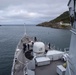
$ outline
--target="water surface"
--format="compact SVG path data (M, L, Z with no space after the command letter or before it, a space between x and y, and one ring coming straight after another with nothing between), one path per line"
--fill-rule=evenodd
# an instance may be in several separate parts
M11 74L11 70L13 59L14 54L15 50L16 47L19 41L23 35L25 30L23 29L25 29L24 26L0 26L0 75L10 75ZM26 30L27 34L34 37L35 36L39 39L45 43L49 43L49 42L56 46L57 47L61 48L63 51L63 48L68 47L69 47L70 42L71 32L69 30L57 29L50 28L46 27L30 26L26 26Z

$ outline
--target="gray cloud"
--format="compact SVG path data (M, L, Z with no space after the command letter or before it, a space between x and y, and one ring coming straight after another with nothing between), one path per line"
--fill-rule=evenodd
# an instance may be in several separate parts
M51 21L49 20L53 19L65 11L68 10L67 4L68 2L68 0L0 0L0 23L8 23L6 24L11 23L33 23L31 24L36 23L38 23L46 21Z

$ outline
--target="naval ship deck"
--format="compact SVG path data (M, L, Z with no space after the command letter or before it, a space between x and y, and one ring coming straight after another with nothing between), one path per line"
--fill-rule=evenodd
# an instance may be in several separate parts
M57 65L61 65L65 62L61 60L53 61L54 60L50 61L50 64L49 65L41 66L37 66L35 63L35 69L33 70L35 73L35 75L57 75L56 68L57 70ZM17 47L19 48L17 49L23 50L23 43L24 43L28 44L31 40L32 41L33 38L31 38L27 36L23 37L25 38L22 38ZM14 69L12 74L13 75L24 75L24 64L23 66L22 64L23 68L22 67L19 71L15 70ZM24 62L26 64L26 61L31 62L30 61L30 60L25 57L22 62ZM28 48L26 48L26 52L22 54L24 55L22 56L25 56L25 54L28 50ZM13 70L15 66L16 64L14 61L13 66L14 64L13 68ZM47 46L46 49L47 50L48 50ZM31 47L30 48L31 50ZM23 52L23 51L22 50L22 52ZM14 58L15 60L15 57ZM33 62L33 64L34 64L34 63ZM32 65L31 64L31 66L32 66ZM26 75L26 74L25 73L25 75ZM29 74L28 73L28 75L29 75ZM31 74L30 73L30 75L31 75ZM25 60L25 61L24 61L24 60Z
M51 61L49 65L43 66L38 67L37 65L35 72L36 70L36 75L58 75L56 71L57 71L57 65L62 65L64 62L60 60L56 60L58 61Z

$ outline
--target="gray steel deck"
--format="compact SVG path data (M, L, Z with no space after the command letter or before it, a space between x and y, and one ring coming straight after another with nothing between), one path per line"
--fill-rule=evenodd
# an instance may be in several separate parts
M62 65L64 63L63 61L59 60L58 61L52 61L50 62L50 65L42 66L41 67L36 66L36 69L35 69L35 75L57 75L57 73L56 73L56 67L57 67L57 65ZM20 41L17 47L20 49L23 50L23 43L27 43L27 44L34 39L27 36L23 37L22 40ZM20 69L19 71L15 71L15 70L13 70L14 72L13 72L13 75L23 75L24 70L23 69ZM28 60L26 57L24 58L25 61L30 61L30 60ZM48 50L47 46L46 46L46 50ZM14 63L16 65L16 63ZM16 67L14 66L14 67ZM23 53L24 54L24 53ZM24 65L23 65L24 66ZM24 67L23 67L24 68Z
M27 36L24 36L20 41L17 46L18 49L23 50L23 43L27 43L27 44L33 39ZM21 67L19 71L14 69L15 67L15 65L17 65L13 60L13 65L14 65L12 69L13 69L12 72L13 70L13 74L11 75L23 75L24 71L24 65L22 65L23 67L22 69ZM26 63L26 61L30 61L30 60L25 57L25 54L24 52L23 55L25 58L22 59L25 60L24 63ZM14 59L15 61L15 56ZM16 52L15 51L15 53L16 53Z
M58 75L56 71L57 67L57 65L62 65L64 62L60 60L56 60L58 61L50 61L52 62L48 65L44 66L37 67L39 66L37 66L35 71L36 75Z

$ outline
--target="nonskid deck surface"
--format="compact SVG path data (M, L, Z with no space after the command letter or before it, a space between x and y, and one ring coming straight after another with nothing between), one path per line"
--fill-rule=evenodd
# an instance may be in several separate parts
M29 44L31 40L32 42L33 38L30 37L25 35L21 40L19 43L18 48L23 51L24 56L25 56L25 52L23 50L23 45L24 43ZM31 61L25 57L24 60L27 61ZM26 48L26 53L28 50L28 48Z
M50 61L52 62L48 65L44 66L37 67L39 66L37 66L35 71L37 72L35 72L36 74L37 75L57 75L56 69L57 71L57 65L62 65L64 62L62 60L58 60L56 61Z
M27 37L29 36L24 36L20 41L17 47L18 49L22 50L23 53L22 58L23 56L23 61L20 62L24 62L26 65L26 60L27 61L29 62L30 60L25 57L25 52L23 52L23 45L24 43L28 44L33 38ZM23 66L22 68L18 68L20 69L18 70L14 68L18 65L17 64L15 61L13 64L14 65L13 68L13 74L11 75L23 75L24 73L24 68L23 70L24 66L26 66L22 64L20 65ZM28 48L26 48L26 51L28 51ZM16 56L15 54L14 61L16 57ZM16 52L15 51L15 53L16 53Z
M56 70L57 65L62 65L64 62L60 60L56 61L50 61L50 64L45 66L41 66L41 67L36 66L35 71L35 75L57 75ZM26 52L23 52L23 44L26 43L27 44L31 42L29 41L33 41L33 38L31 38L28 36L24 36L19 43L17 47L18 47L18 49L22 50L23 54L22 57L23 55L23 60L20 62L24 62L26 64L26 62L29 62L30 60L26 58L25 54L28 50L28 48L26 48ZM21 68L18 69L20 70L15 70L13 71L13 75L24 75L24 67L25 65L21 65L24 66ZM18 64L14 63L14 67ZM46 46L47 50L49 49L47 48ZM31 47L30 46L30 48L31 48ZM15 58L15 57L14 56L14 58Z
M18 46L19 49L23 49L23 43L24 43L28 44L29 42L33 40L34 39L28 36L24 36L19 43Z

